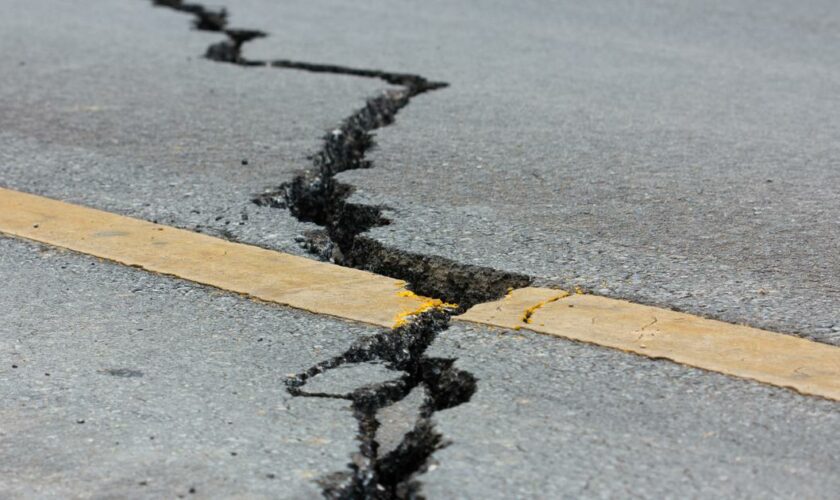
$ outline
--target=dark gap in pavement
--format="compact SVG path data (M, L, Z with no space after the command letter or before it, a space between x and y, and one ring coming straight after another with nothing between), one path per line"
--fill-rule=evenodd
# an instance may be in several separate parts
M299 220L315 223L324 227L323 231L309 232L302 242L308 250L324 259L349 267L365 270L407 281L411 291L461 305L462 310L503 296L509 289L527 286L532 281L529 277L485 267L459 263L439 256L419 254L389 247L362 235L369 229L391 223L382 213L383 207L347 202L353 191L352 187L337 180L335 176L344 171L370 168L372 163L364 157L374 144L372 131L392 124L398 111L407 105L412 97L440 86L436 83L426 84L426 80L419 77L419 88L412 83L402 89L390 89L367 101L366 106L347 118L340 126L325 137L322 149L312 157L313 167L275 189L253 199L258 205L288 208Z
M374 145L372 131L393 123L395 115L416 95L444 87L445 83L429 81L418 75L283 60L265 61L246 60L241 54L242 44L267 34L254 30L228 29L226 9L211 10L202 5L175 0L151 0L153 4L194 15L195 29L224 33L228 39L209 46L205 55L208 59L248 67L270 67L377 78L402 88L385 90L343 121L340 126L325 137L322 149L312 157L313 167L272 191L258 196L252 201L260 205L287 208L297 219L323 225L324 230L305 237L302 243L313 253L341 265L363 269L405 280L414 292L458 303L464 309L476 303L498 298L510 289L529 285L530 277L482 267L460 264L441 257L416 254L393 249L360 235L371 228L389 223L379 207L348 203L352 187L336 180L334 176L342 171L372 167L365 155ZM343 355L320 363L287 380L287 389L293 396L349 399L358 425L359 450L349 465L349 471L333 473L319 481L327 498L356 499L422 498L417 476L425 471L434 452L446 444L432 421L433 413L468 402L476 389L476 378L469 373L454 368L455 359L429 358L424 354L439 332L448 328L450 313L444 310L433 310L417 316L404 325L355 342ZM302 388L311 377L342 365L380 360L391 370L403 372L402 378L359 388L349 395L304 392ZM380 457L376 433L379 426L377 412L406 398L412 390L421 386L425 389L425 398L414 426L392 451Z
M249 67L268 67L375 78L402 88L391 88L367 100L366 105L349 116L335 129L325 136L323 146L312 158L312 167L274 189L256 196L252 201L259 205L287 209L299 220L324 226L323 232L308 232L299 243L319 258L341 265L369 271L406 281L413 292L460 305L462 310L501 297L510 289L528 286L533 280L525 275L457 262L443 257L419 254L390 247L360 235L372 228L391 223L383 214L383 207L347 202L354 188L337 180L335 176L344 171L371 168L365 154L375 146L373 131L392 124L398 112L418 95L446 87L447 83L431 81L419 75L286 60L251 60L242 56L242 44L254 39L267 36L263 31L242 29L228 29L226 9L212 10L200 5L174 0L152 0L154 4L193 14L195 29L224 33L228 39L210 45L205 54L207 59Z
M390 369L403 372L403 376L395 380L361 387L349 395L358 425L359 452L354 455L348 472L336 473L322 479L321 483L326 497L338 499L372 499L421 498L417 476L425 471L434 452L445 445L443 437L435 428L432 417L435 412L468 402L476 389L476 379L470 374L453 367L455 359L431 358L424 354L438 333L448 328L449 314L443 311L432 311L419 316L406 325L357 341L342 355L322 362L287 380L287 387L291 394L304 397L344 397L330 394L304 392L302 388L312 377L343 365L376 361L383 362ZM376 418L378 411L404 399L418 386L425 386L425 399L413 427L393 450L381 457L376 436L380 423Z

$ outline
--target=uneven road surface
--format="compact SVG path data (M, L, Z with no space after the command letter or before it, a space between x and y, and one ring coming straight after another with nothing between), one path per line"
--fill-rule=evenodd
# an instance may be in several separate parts
M4 4L0 38L0 207L15 193L26 193L212 237L370 273L375 280L396 280L395 297L422 305L383 323L378 298L352 315L336 312L335 303L365 302L357 296L323 300L303 289L299 305L173 272L163 273L107 255L16 233L6 224L17 214L0 214L0 498L471 498L718 497L833 498L840 489L840 401L802 394L801 384L821 376L812 364L794 372L790 383L761 384L734 369L709 371L648 356L572 341L579 332L535 333L552 304L534 304L515 328L485 325L454 317L532 286L643 304L806 339L825 351L823 377L840 369L840 117L840 8L833 2L714 2L680 5L663 2L371 2L228 0L223 6L168 0L93 0L82 4L51 0ZM207 257L207 268L227 276L236 272ZM38 217L57 221L67 214L44 211Z

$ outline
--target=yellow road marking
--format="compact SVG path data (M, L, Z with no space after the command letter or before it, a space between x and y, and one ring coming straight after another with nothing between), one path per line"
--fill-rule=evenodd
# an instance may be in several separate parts
M174 276L246 295L263 300L306 310L388 327L405 320L407 316L430 308L447 306L438 300L406 293L404 282L379 275L228 241L189 231L178 229L37 196L0 188L0 232L68 249L151 271Z
M218 239L214 237L0 188L0 233L45 243L163 274L171 275L267 301L315 312L387 327L403 324L406 318L432 308L451 307L437 299L419 296L405 289L404 282L366 272ZM591 295L571 294L561 290L531 287L515 290L499 301L477 305L454 319L500 327L529 330L610 347L655 358L664 358L688 365L794 389L802 393L840 400L840 348L795 337L707 319L682 313Z
M618 349L654 358L664 358L683 364L793 389L801 393L840 400L840 348L796 337L703 318L683 313L593 295L567 294L558 300L558 290L539 288L516 289L499 301L477 305L454 319L508 328L526 328L533 331ZM541 305L532 311L526 324L523 313L537 304Z

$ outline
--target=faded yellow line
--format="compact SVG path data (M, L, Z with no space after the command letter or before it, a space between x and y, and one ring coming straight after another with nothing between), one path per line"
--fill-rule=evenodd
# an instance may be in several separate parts
M45 243L151 271L174 276L246 295L263 300L310 311L387 327L400 323L413 314L444 305L440 300L415 295L404 289L404 282L379 275L251 246L227 241L209 236L11 190L0 188L0 233Z
M793 389L801 393L840 401L840 348L788 335L707 319L692 315L593 295L564 294L557 290L541 288L516 289L499 301L477 305L454 319L514 329L525 328L538 332L613 348L654 358L664 358L683 364ZM532 311L525 322L526 311Z
M386 327L400 326L411 316L433 308L451 307L440 300L416 295L405 289L404 282L378 275L255 247L24 193L0 188L0 233L53 245L151 271L205 284L282 305ZM840 401L840 348L785 335L613 299L543 288L525 288L511 291L504 299L475 306L454 319L514 329L526 328L533 331L601 345L655 358L665 358L684 364L794 389L804 393Z

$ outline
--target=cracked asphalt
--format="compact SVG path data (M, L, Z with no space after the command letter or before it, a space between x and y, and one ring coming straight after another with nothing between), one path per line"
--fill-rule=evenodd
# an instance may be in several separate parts
M837 6L833 3L757 2L680 5L619 1L593 6L573 2L407 3L226 1L232 27L262 29L271 36L248 43L244 54L255 59L280 58L413 73L450 83L450 87L412 100L391 126L377 130L372 169L342 173L339 179L358 188L353 200L387 205L392 223L367 234L392 247L532 275L542 284L581 285L592 291L838 343L840 324L840 263L836 249L840 215L837 191ZM12 498L319 497L323 481L358 459L357 424L345 399L293 398L284 386L288 377L335 355L380 329L247 300L229 293L2 236L0 253L0 496ZM295 239L314 225L299 222L285 211L253 205L250 198L307 168L324 135L387 85L372 79L220 64L200 57L221 35L189 29L190 17L137 0L87 2L83 7L53 0L8 5L0 22L0 42L8 55L0 60L0 186L307 256ZM536 334L453 324L430 346L427 356L458 359L454 365L479 379L470 402L433 414L446 442L416 478L426 498L775 497L833 498L838 488L840 410L836 403L721 375ZM341 393L400 375L371 362L328 372L310 382L321 393ZM380 413L382 448L392 450L417 417L423 396L417 390Z
M293 219L247 202L255 194L288 179L309 163L307 157L317 149L325 132L365 102L366 97L382 88L377 81L293 71L280 77L276 70L238 68L211 64L201 57L209 44L218 41L219 35L189 29L190 17L155 7L138 2L97 2L88 9L102 11L105 19L90 19L90 11L57 2L37 2L2 20L3 43L14 56L0 62L3 186L207 233L297 254L303 253L292 237L307 228ZM295 95L293 100L281 99L282 95Z
M0 415L0 496L7 498L156 498L186 495L193 489L202 497L297 498L318 497L321 488L313 480L343 468L355 449L355 421L343 402L294 399L285 392L285 378L327 357L337 355L359 337L376 332L371 328L261 304L204 287L33 244L0 237L0 272L5 280L0 295Z
M353 171L338 177L358 189L353 200L392 207L392 225L373 229L368 235L392 247L535 276L540 284L579 285L594 292L783 332L793 332L834 344L840 343L840 252L836 251L840 218L837 87L840 82L837 28L840 10L836 2L706 2L690 5L622 1L594 4L575 2L499 2L480 8L468 3L437 2L362 9L337 7L339 16L326 7L311 22L342 23L343 31L327 30L325 37L361 32L369 22L381 28L345 39L337 53L341 61L355 62L375 51L381 64L447 80L451 87L418 99L400 115L396 124L377 133L378 148L371 155L376 173ZM304 58L315 57L302 32L255 41L245 52L256 57L286 49ZM379 50L376 40L394 40L393 46Z

